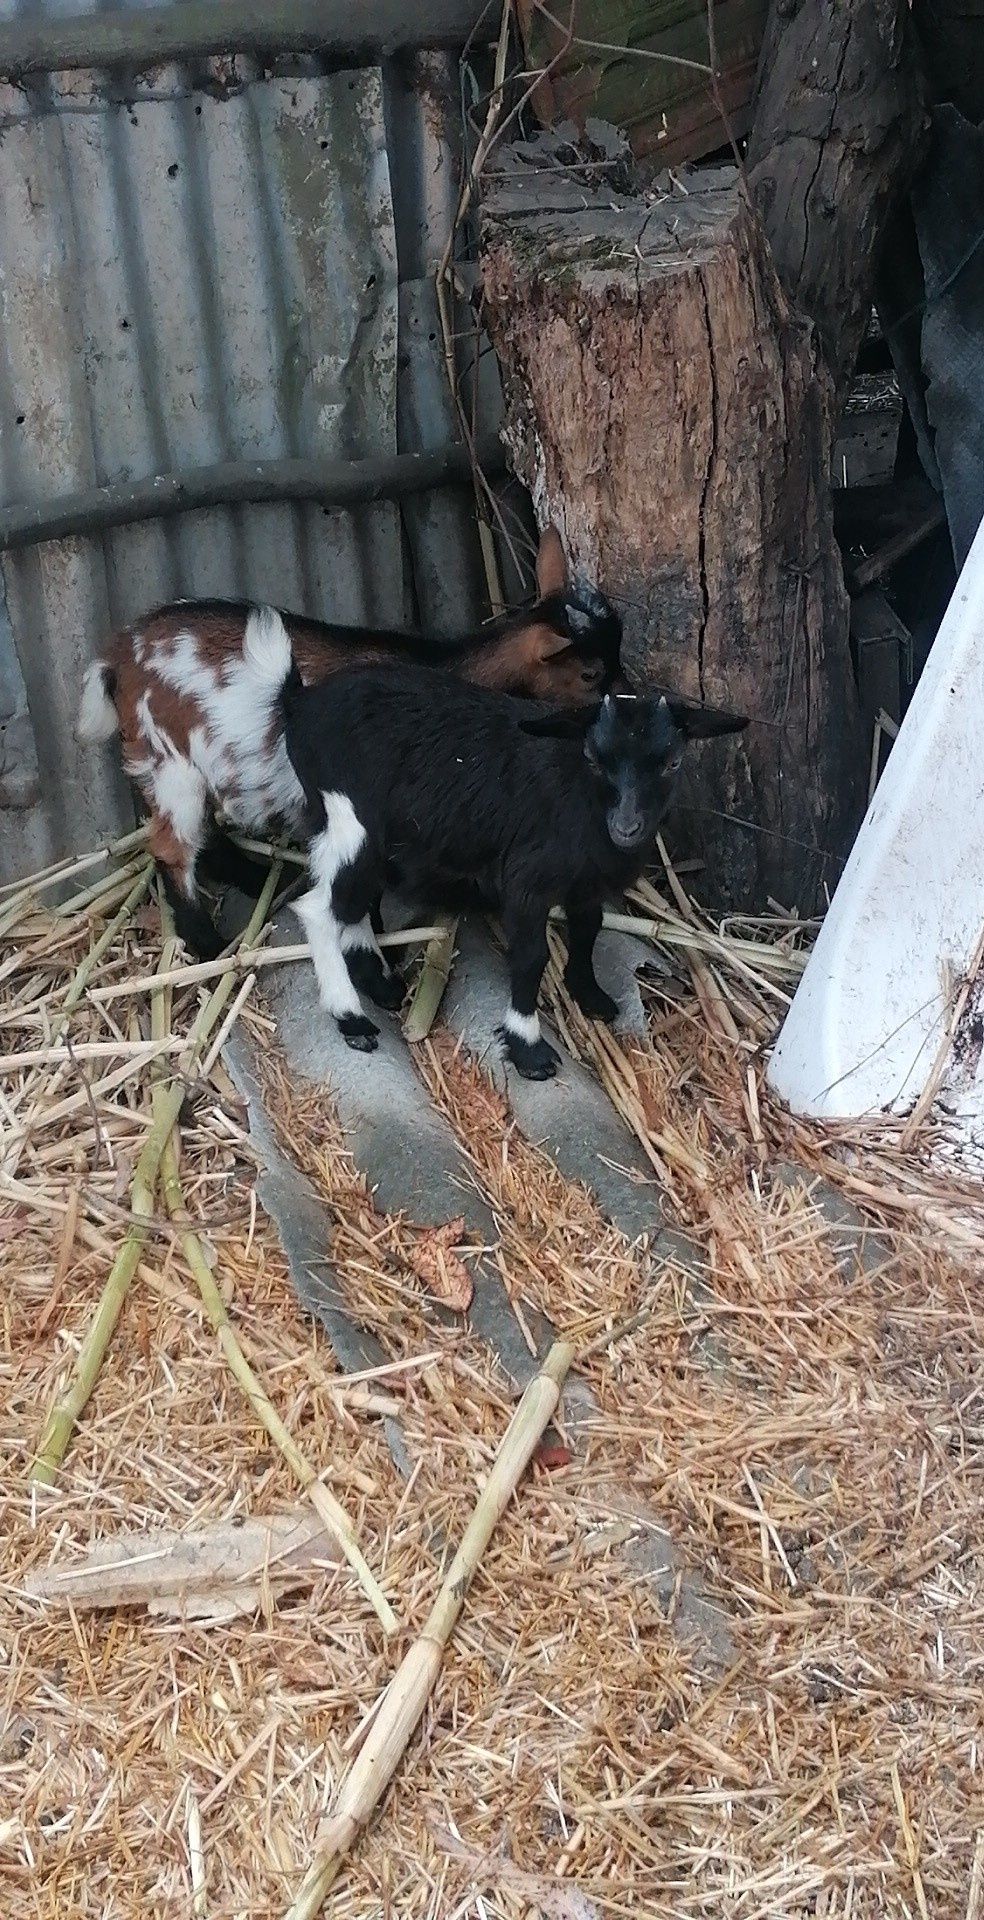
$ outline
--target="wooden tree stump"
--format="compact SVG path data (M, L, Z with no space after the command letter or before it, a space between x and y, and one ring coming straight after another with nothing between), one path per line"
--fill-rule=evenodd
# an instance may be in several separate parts
M643 199L558 168L547 141L517 149L483 205L482 274L485 319L500 359L506 400L505 440L542 521L557 520L575 563L600 579L624 612L626 669L636 686L659 685L752 715L753 724L741 738L691 750L682 800L670 824L673 846L705 858L704 897L750 910L772 897L810 912L835 882L863 803L865 757L849 651L848 610L830 508L831 388L808 325L791 314L753 217L729 168L681 174L679 187Z

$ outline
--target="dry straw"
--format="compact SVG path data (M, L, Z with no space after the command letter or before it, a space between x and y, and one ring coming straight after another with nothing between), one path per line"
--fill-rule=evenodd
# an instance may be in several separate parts
M446 1649L479 1562L555 1410L573 1358L573 1347L557 1341L521 1398L458 1549L422 1631L389 1684L357 1758L344 1781L322 1837L318 1854L289 1910L286 1920L314 1920L346 1859L383 1796L419 1722L439 1674Z
M787 915L715 923L666 879L635 894L625 918L646 923L666 965L642 980L648 1032L643 1044L583 1022L552 971L548 997L570 1046L599 1073L658 1168L667 1216L702 1248L701 1278L622 1240L591 1200L517 1131L500 1091L437 1023L413 1057L496 1224L487 1259L497 1263L521 1330L544 1314L570 1334L595 1399L550 1446L484 1553L399 1787L376 1801L330 1894L337 1920L488 1913L671 1920L684 1885L694 1912L862 1920L900 1911L984 1920L980 1795L980 1417L980 1190L939 1158L946 1125L934 1110L905 1150L899 1121L852 1128L794 1127L769 1098L762 1062L811 935ZM0 965L4 1055L32 1058L0 1081L0 1391L9 1453L0 1484L5 1546L1 1868L38 1920L118 1908L140 1862L144 1904L181 1912L281 1914L388 1694L392 1651L338 1554L294 1597L261 1569L249 1617L190 1628L123 1607L99 1618L17 1597L37 1577L43 1589L113 1536L211 1538L292 1508L298 1474L264 1399L319 1482L341 1502L405 1620L428 1618L443 1541L460 1539L512 1412L506 1387L468 1323L435 1324L413 1255L431 1222L386 1215L361 1180L327 1089L307 1085L280 1056L248 955L196 1064L147 1217L134 1222L131 1182L176 1064L157 1045L190 1038L208 991L162 956L156 916L140 901L103 950L60 1038L52 1040L72 982L139 875L107 864L67 874L59 891L105 889L65 915L22 901ZM233 1011L257 1042L270 1118L327 1210L339 1306L386 1356L350 1387L293 1291L275 1229L256 1203L248 1118L214 1048ZM125 1235L143 1232L133 1285L64 1472L42 1501L28 1483L39 1411L60 1396ZM820 1169L882 1229L887 1265L841 1269L808 1180ZM149 985L173 973L171 1013L150 1033ZM389 1455L396 1420L411 1472L404 1482ZM802 1185L779 1183L778 1160L807 1168ZM135 979L139 992L95 998Z
M221 1020L236 983L233 972L224 972L198 1015L180 1061L177 1078L168 1085L156 1083L152 1096L152 1123L134 1173L129 1204L134 1218L111 1268L95 1316L80 1349L73 1375L48 1415L38 1445L32 1476L37 1483L51 1485L66 1452L75 1426L90 1397L140 1259L154 1211L155 1193L160 1182L171 1219L180 1222L183 1211L176 1140L180 1110L202 1049ZM224 1353L255 1414L284 1455L322 1520L337 1534L343 1553L388 1635L397 1630L396 1615L366 1561L344 1508L323 1485L284 1425L244 1355L197 1236L187 1225L180 1230L181 1243ZM274 863L240 943L249 949L264 924L280 878L280 865ZM151 1039L160 1047L164 1045L170 1012L169 985L158 979L151 990ZM169 976L176 942L170 934L164 942L162 976ZM143 895L146 875L133 900ZM95 946L105 952L104 935Z

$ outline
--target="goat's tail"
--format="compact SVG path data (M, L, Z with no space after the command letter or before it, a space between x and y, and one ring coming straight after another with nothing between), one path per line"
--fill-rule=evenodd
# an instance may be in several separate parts
M119 720L114 701L116 686L115 668L107 661L97 659L88 666L83 677L80 707L75 730L76 738L85 742L102 742L108 740L118 731Z
M246 621L243 643L243 652L246 668L266 697L279 695L294 666L290 637L280 612L268 606L259 606L252 609Z

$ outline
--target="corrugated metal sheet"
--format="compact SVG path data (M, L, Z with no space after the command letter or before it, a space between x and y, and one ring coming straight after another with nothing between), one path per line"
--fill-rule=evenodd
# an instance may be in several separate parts
M5 501L34 500L88 485L237 457L356 456L439 445L453 437L432 280L452 216L458 180L458 66L445 55L420 55L397 66L326 74L312 68L266 80L240 60L144 74L125 99L104 76L74 73L0 91L0 486ZM447 627L476 611L480 576L467 494L450 492L406 502L403 514L387 503L344 515L309 505L224 508L4 556L0 620L0 873L10 878L122 824L130 811L111 757L76 749L72 737L80 670L109 625L174 594L254 595L337 618L405 620L414 609Z

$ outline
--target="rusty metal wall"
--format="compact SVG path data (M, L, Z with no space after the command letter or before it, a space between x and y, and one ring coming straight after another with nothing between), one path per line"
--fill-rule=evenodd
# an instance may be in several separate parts
M63 74L0 90L0 494L4 502L33 501L85 486L239 457L358 456L440 446L455 436L441 359L432 274L450 227L459 179L458 67L453 56L423 53L376 68L325 73L307 59L267 79L241 58L157 70L121 87L103 74ZM423 617L448 630L480 611L481 584L470 494L454 490L342 514L310 505L217 509L4 555L0 572L0 880L14 877L125 824L132 817L113 754L74 745L80 672L109 626L173 595L250 595L350 621ZM498 409L494 369L482 360L486 423ZM26 10L0 0L0 18Z

